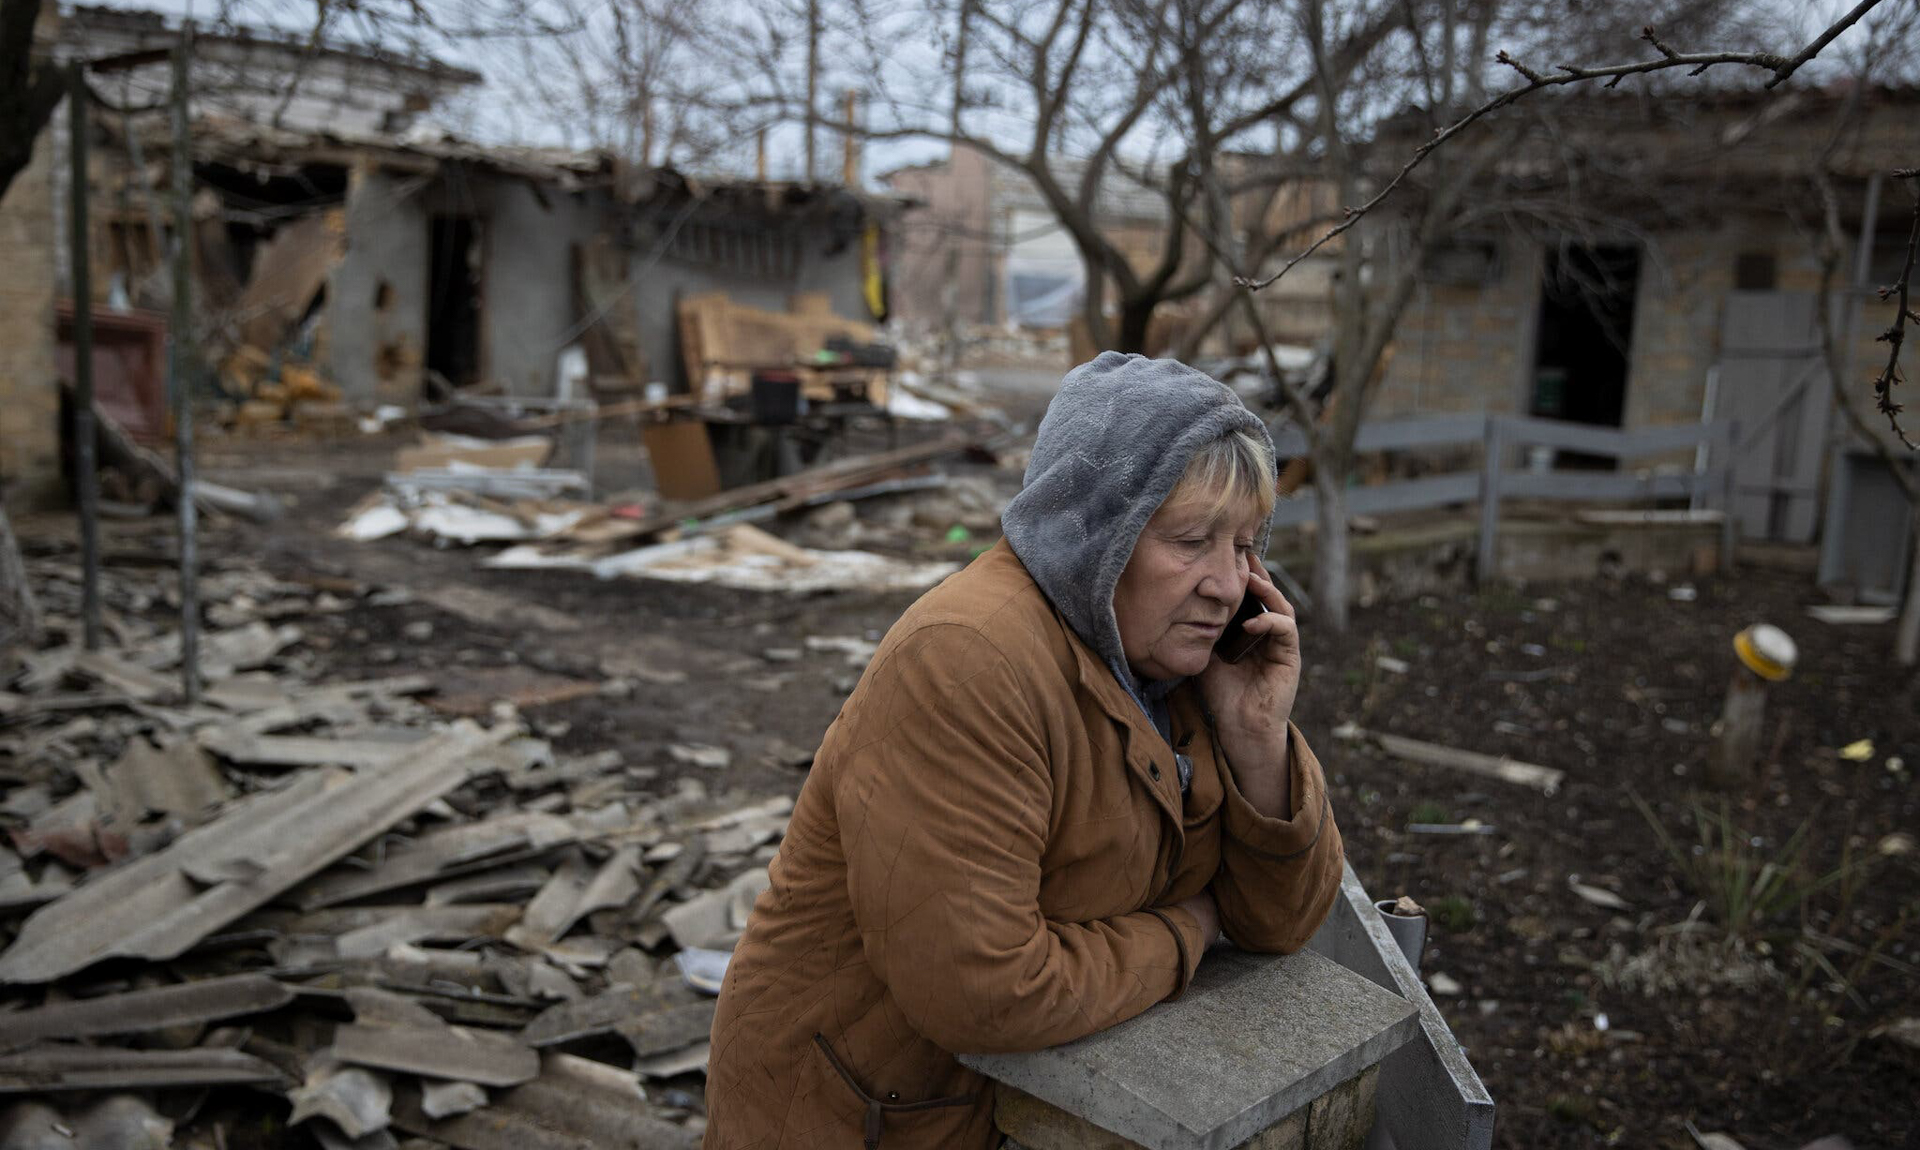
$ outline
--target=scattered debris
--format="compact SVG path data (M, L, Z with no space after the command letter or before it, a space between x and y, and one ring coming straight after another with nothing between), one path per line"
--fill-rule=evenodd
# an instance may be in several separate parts
M1630 905L1616 893L1606 889L1582 883L1569 876L1568 886L1571 891L1586 902L1604 909L1623 911L1630 909Z
M1366 731L1350 721L1335 728L1332 734L1340 740L1373 744L1383 752L1396 758L1427 765L1450 768L1535 788L1548 795L1556 794L1564 778L1563 771L1520 761L1442 746L1396 735Z
M499 1034L456 1027L417 1027L355 1024L338 1027L333 1036L333 1055L344 1063L421 1075L438 1079L473 1082L485 1086L510 1086L531 1080L540 1073L539 1058L532 1048Z
M673 744L668 747L669 756L676 762L687 765L710 769L724 769L732 763L732 753L723 747L698 744Z
M1861 739L1850 743L1843 747L1837 752L1839 757L1849 762L1866 762L1871 760L1875 753L1875 745L1871 739Z
M54 1003L6 1014L5 1034L0 1034L0 1049L12 1049L49 1039L67 1039L142 1032L277 1009L293 1000L293 992L267 975L239 974L168 986Z
M711 583L732 588L800 594L836 589L915 590L928 587L958 570L958 564L943 561L909 562L862 551L823 551L798 547L750 525L737 524L710 534L644 547L599 558L520 547L510 549L482 563L487 568L583 570L603 579L629 575L675 582Z
M1892 622L1897 610L1892 606L1818 605L1807 606L1806 613L1818 621L1831 625L1876 625Z
M1869 1033L1869 1037L1888 1040L1920 1051L1920 1017L1902 1017L1876 1026Z

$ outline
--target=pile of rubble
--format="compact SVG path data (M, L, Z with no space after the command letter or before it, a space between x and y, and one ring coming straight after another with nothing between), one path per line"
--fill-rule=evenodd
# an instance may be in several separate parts
M0 700L0 1096L0 1146L225 1147L234 1091L263 1091L285 1102L244 1104L238 1113L284 1113L297 1139L327 1147L595 1147L691 1147L699 1141L701 1075L718 984L793 802L720 800L691 778L663 797L645 792L656 771L612 752L564 756L530 733L511 703L494 701L479 720L451 717L425 676L334 683L321 678L299 620L348 607L364 589L284 583L247 568L206 575L205 689L197 706L179 703L179 634L166 624L170 575L111 567L102 575L108 650L58 643L26 656ZM79 571L65 560L30 563L51 636L78 636ZM675 758L702 764L713 748L674 746Z
M513 545L482 560L491 569L585 571L599 578L636 577L798 593L840 589L913 590L929 587L957 569L955 562L901 559L851 548L851 532L826 550L793 545L753 525L787 512L809 511L815 526L851 518L851 500L925 492L936 530L958 530L960 543L971 539L971 531L997 528L1000 498L984 485L925 470L931 461L975 446L966 435L950 435L910 447L846 458L775 480L729 489L706 500L651 507L632 500L593 501L581 472L543 467L549 445L544 439L488 441L441 434L402 451L382 487L353 507L334 533L342 539L363 543L409 533L443 546Z

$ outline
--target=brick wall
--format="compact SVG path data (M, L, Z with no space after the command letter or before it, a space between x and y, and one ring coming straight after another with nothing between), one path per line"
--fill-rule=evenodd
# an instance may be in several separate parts
M1495 269L1488 282L1478 285L1423 283L1418 286L1399 322L1390 351L1392 357L1368 412L1375 419L1425 414L1483 411L1507 413L1518 411L1524 394L1523 362L1531 359L1534 316L1539 304L1542 249L1536 242L1510 236L1502 241Z
M48 506L64 500L59 453L59 394L55 361L54 308L57 240L53 209L51 130L41 134L31 163L14 180L0 200L0 491L11 511Z

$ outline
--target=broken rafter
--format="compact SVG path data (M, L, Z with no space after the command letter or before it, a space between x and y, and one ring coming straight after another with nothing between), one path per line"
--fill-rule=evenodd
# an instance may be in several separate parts
M1364 730L1348 722L1333 730L1336 738L1373 745L1390 756L1411 762L1465 771L1480 776L1531 787L1551 796L1558 790L1564 778L1564 771L1506 758L1453 748L1401 736Z

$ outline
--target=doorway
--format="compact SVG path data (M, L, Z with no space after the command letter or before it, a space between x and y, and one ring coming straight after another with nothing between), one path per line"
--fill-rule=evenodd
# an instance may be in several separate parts
M483 259L479 222L471 216L435 215L431 221L426 367L458 388L479 382L481 373L480 345Z
M1622 422L1641 254L1635 247L1570 245L1548 250L1545 262L1530 413L1538 417L1605 426L1620 426Z

